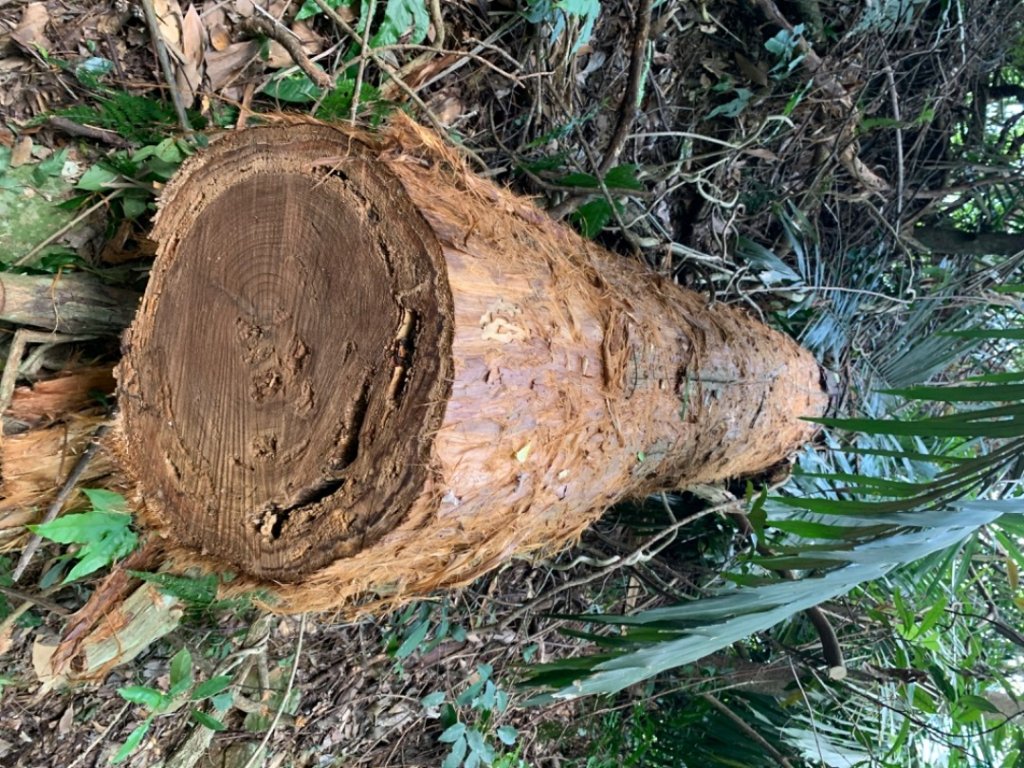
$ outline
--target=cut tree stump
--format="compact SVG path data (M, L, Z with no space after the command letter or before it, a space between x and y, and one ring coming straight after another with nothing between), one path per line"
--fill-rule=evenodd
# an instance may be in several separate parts
M617 499L757 472L777 462L809 438L814 428L799 417L821 415L827 403L817 362L791 340L730 306L716 305L578 236L525 201L472 174L436 136L401 118L379 136L306 121L289 121L225 135L187 164L165 190L153 236L159 250L142 306L127 334L118 375L117 453L139 491L142 519L164 536L178 564L234 571L245 585L271 586L280 611L365 607L376 600L392 604L443 587L462 585L517 554L562 548Z

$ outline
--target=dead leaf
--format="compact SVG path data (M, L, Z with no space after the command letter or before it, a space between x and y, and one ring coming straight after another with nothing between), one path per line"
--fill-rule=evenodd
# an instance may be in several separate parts
M14 622L4 622L0 627L0 657L6 654L13 644L13 640Z
M16 143L12 150L9 163L11 167L17 168L25 164L31 160L31 155L33 144L31 137L27 136L22 136Z
M218 2L210 8L207 2L207 7L201 17L207 29L211 31L214 27L223 26L227 23L227 16L223 3Z
M739 52L734 52L734 58L742 75L752 82L762 87L767 87L769 82L768 76L767 67L763 62L754 63L749 59Z
M311 56L315 55L323 49L322 39L306 24L300 21L292 24L290 31L299 41L304 52ZM269 41L267 62L266 66L271 69L289 67L295 64L291 56L281 44L275 41Z
M57 646L57 642L52 640L37 640L33 643L32 652L32 665L38 680L43 684L37 696L56 688L66 682L66 677L55 672L52 666L52 658Z
M771 151L765 148L754 147L743 150L745 154L770 162L778 162L779 159L777 155Z
M182 50L186 61L194 65L198 70L202 67L204 55L206 30L194 5L190 5L188 10L184 15L182 23Z
M221 25L217 25L210 28L209 33L210 42L212 47L215 51L224 51L230 44L230 36L225 26Z
M305 21L295 21L290 28L293 34L300 40L303 50L311 56L318 54L323 50L324 46L322 37L316 33L310 25Z
M176 54L181 55L182 48L181 27L183 15L178 0L153 0L153 6L159 31L164 41Z
M188 10L181 19L182 60L177 64L176 83L186 105L192 105L201 86L204 65L205 31L195 5L190 5Z
M207 75L210 89L217 92L235 81L250 62L258 56L260 45L256 40L231 44L224 51L211 51L206 58Z
M48 51L53 47L45 35L44 30L50 19L45 2L32 2L25 6L19 24L11 33L10 37L27 50L34 53L40 49Z
M68 705L58 722L57 729L58 736L63 736L71 731L73 724L75 711L73 703Z
M435 114L442 125L449 126L463 113L464 107L462 102L458 96L451 95L443 98L434 108Z

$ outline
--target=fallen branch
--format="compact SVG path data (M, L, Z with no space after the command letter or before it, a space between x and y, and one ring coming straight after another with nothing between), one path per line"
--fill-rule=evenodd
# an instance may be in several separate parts
M114 131L78 123L64 117L52 116L48 118L49 124L56 129L68 135L80 137L106 144L121 149L129 148L133 145Z
M141 294L129 289L114 287L90 274L30 275L2 273L0 277L0 320L16 325L74 334L119 335L132 319Z
M14 334L7 355L2 376L0 380L0 414L6 411L10 404L12 398L26 346L30 344L56 344L90 340L95 337L91 335L66 335L19 329Z
M302 47L302 43L296 35L272 17L266 18L251 17L242 21L239 28L248 34L261 35L270 39L280 44L300 69L319 87L326 90L331 90L335 87L333 78L313 63ZM253 5L255 9L265 12L257 5Z

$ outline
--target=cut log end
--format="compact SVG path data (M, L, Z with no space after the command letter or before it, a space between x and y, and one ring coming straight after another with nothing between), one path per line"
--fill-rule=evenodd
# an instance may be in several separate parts
M315 153L296 152L294 128L287 142L269 128L255 145L246 133L223 140L169 191L154 237L163 244L144 304L126 339L126 354L119 371L126 462L152 513L189 549L211 554L246 573L273 581L294 581L372 543L396 523L425 484L429 433L437 428L450 366L450 294L438 265L441 253L431 233L403 200L396 182L366 159L337 146L342 136L307 126L298 130L318 147ZM221 160L241 153L254 159L222 168Z

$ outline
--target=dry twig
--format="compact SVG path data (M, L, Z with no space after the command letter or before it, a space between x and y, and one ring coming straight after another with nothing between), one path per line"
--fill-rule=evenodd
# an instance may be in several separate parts
M295 652L291 670L286 687L281 696L280 704L273 719L269 725L259 746L246 763L244 768L253 768L262 755L272 735L278 724L291 696L302 651L306 624L307 615L304 613L300 615L299 629Z

